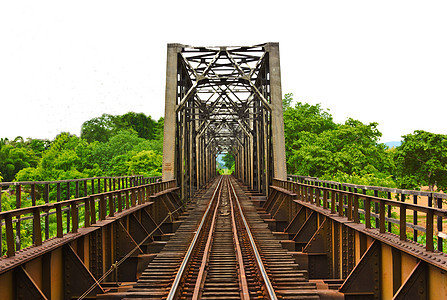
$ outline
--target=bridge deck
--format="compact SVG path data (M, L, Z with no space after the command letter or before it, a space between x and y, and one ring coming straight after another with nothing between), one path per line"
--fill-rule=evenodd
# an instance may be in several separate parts
M181 217L182 223L163 248L148 265L136 283L129 290L118 293L98 295L98 299L114 298L139 299L257 299L320 299L316 284L308 281L308 272L299 266L290 252L282 247L280 241L275 237L259 214L250 196L234 179L226 176L214 182L206 192L189 205L188 209ZM272 296L268 291L268 283L271 285ZM257 263L255 251L261 260ZM248 226L244 229L244 217ZM263 272L267 278L267 284L263 278ZM254 243L250 245L250 234Z
M234 179L223 180L219 189L216 181L209 183L207 188L195 192L195 197L186 204L179 199L180 190L173 181L152 183L142 182L131 187L104 190L78 198L4 212L0 213L6 235L7 256L0 258L0 299L114 299L133 298L178 299L318 299L342 298L347 299L410 299L417 293L420 299L447 299L447 255L438 249L444 238L432 223L442 221L447 215L447 210L386 199L354 191L298 182L274 180L267 197L244 186ZM413 228L404 216L415 213L425 214L425 224L418 223L416 229L427 236L426 242L418 243L406 237L406 228ZM12 225L24 225L32 222L35 245L21 249L14 244L20 238ZM56 235L44 240L39 234L45 231L47 217L50 225L57 228ZM393 219L387 216L386 207L397 207L401 217ZM398 224L399 234L386 230L389 223ZM191 241L197 237L197 245L192 248ZM189 259L185 254L191 249Z

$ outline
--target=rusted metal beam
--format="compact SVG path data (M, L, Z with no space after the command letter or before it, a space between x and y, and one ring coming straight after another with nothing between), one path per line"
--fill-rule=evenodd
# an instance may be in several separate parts
M20 267L14 271L14 281L18 283L16 286L15 295L16 299L48 299L40 288L36 284L24 268Z
M371 297L374 299L380 299L381 295L381 281L380 277L381 273L380 267L381 259L380 242L374 241L362 257L359 263L355 266L353 270L340 288L340 290L347 298L362 297Z
M417 300L421 300L434 299L436 295L430 295L431 297L430 299L428 292L428 270L427 266L425 262L419 261L409 276L394 296L393 299L397 300L412 299ZM440 295L438 296L442 297L437 299L441 299L443 297Z
M303 248L302 252L307 255L307 262L309 274L309 278L315 279L318 278L318 279L331 278L333 273L334 268L334 264L332 258L332 249L333 251L332 242L333 238L331 228L331 222L329 218L325 218L321 224L308 242Z
M302 250L309 242L314 235L318 228L317 219L317 214L313 212L306 218L306 220L298 231L292 239L296 242L296 246L297 250Z
M87 295L95 295L105 292L97 282L95 278L86 267L85 265L74 251L68 244L63 247L63 256L64 276L63 280L64 282L64 299L70 299L74 297L79 297L83 295L90 287L95 286Z

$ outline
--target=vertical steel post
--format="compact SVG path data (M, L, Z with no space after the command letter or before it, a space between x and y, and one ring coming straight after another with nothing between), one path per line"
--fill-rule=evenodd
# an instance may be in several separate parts
M16 217L16 251L20 250L21 248L21 226L20 215L19 215L17 216ZM17 185L16 186L16 209L22 208L21 207L21 185L19 184Z
M49 219L48 210L47 213L45 216L45 240L48 240L49 238ZM45 203L48 204L49 202L49 184L47 183L45 184L44 199Z

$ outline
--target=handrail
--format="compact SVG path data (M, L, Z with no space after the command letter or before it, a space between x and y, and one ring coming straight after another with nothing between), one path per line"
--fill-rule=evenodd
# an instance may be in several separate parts
M413 195L431 197L436 198L447 199L447 193L437 192L422 191L393 188L377 186L372 186L355 184L347 183L342 183L335 181L326 180L322 180L316 177L296 175L288 174L287 178L294 182L306 183L306 181L311 182L316 184L314 185L319 185L323 184L341 187L345 187L349 188L367 190L375 191L388 192L396 194Z
M8 257L14 256L16 251L20 250L21 237L18 229L14 234L13 222L20 226L20 222L26 219L33 219L33 245L36 246L42 245L43 238L42 237L41 218L44 217L46 222L49 215L55 213L57 217L56 219L57 227L56 237L60 238L64 236L63 220L62 216L63 212L67 212L67 228L66 232L77 232L79 228L79 208L84 206L84 227L89 227L96 222L97 212L100 220L104 220L108 217L113 217L115 213L119 213L126 209L148 202L149 196L162 190L170 188L175 185L175 180L153 183L91 195L79 198L50 203L0 212L0 225L4 224L6 228L7 252ZM49 228L49 223L45 222L45 232ZM45 241L50 238L49 234L46 234ZM55 209L56 211L50 211Z
M392 233L392 223L399 225L399 238L404 241L408 240L406 231L408 227L413 229L413 241L419 243L418 238L418 232L425 231L426 235L425 242L425 247L427 251L434 251L434 238L436 233L437 241L437 250L443 252L444 240L447 236L443 229L443 219L447 217L447 210L442 208L442 200L437 197L437 207L425 206L417 204L417 194L413 194L413 203L405 202L405 198L401 196L401 201L395 200L391 200L391 194L388 194L388 199L378 197L376 192L374 196L361 193L317 185L308 184L300 182L273 179L272 185L291 191L294 191L297 195L297 199L326 209L332 214L337 214L340 216L344 216L356 223L360 223L359 214L364 215L364 224L367 229L372 228L372 224L371 219L375 219L375 226L381 234L387 232ZM420 221L418 218L418 212L425 214L425 230L421 230ZM413 210L413 224L408 225L407 220L407 210ZM399 215L398 219L393 219L391 214L393 207L397 207L396 211ZM434 219L435 215L437 221L436 228L434 225ZM360 201L363 201L363 209L360 208ZM384 222L388 222L388 227L387 229Z
M7 186L25 185L40 184L55 184L59 183L76 182L103 179L130 179L134 178L143 179L153 179L157 180L162 178L162 176L145 177L142 175L133 175L129 176L107 176L93 177L87 178L69 179L50 181L22 181L4 182L0 182L0 187Z
M2 195L2 187L8 187L15 186L15 205L15 209L22 209L22 193L25 187L29 186L29 193L31 200L31 206L36 206L37 200L44 200L46 204L54 202L60 202L63 200L68 200L72 198L79 199L80 197L81 191L79 183L83 181L84 185L82 192L84 198L92 195L122 190L151 183L160 182L161 176L149 177L144 177L141 175L135 175L133 176L109 177L99 177L76 179L49 181L38 181L4 182L0 182L0 213L3 211L2 206L1 193ZM50 199L50 185L57 187L57 193L55 199ZM43 195L41 195L41 199L36 199L36 191L38 186L43 186ZM61 183L66 183L66 186L62 189ZM65 191L65 196L62 200L62 192ZM90 185L90 191L87 187L88 182ZM75 183L74 187L69 184ZM72 188L74 188L74 193L72 193ZM10 197L14 197L13 193Z
M447 209L435 208L412 203L400 202L395 200L382 198L375 196L368 195L347 191L332 188L328 188L301 183L300 182L300 186L303 186L311 188L316 188L323 189L329 192L340 193L344 195L357 195L361 199L365 199L367 198L374 202L382 202L388 205L396 206L400 207L402 205L406 205L407 209L411 209L417 211L426 213L428 209L432 210L434 215L443 217L447 217Z

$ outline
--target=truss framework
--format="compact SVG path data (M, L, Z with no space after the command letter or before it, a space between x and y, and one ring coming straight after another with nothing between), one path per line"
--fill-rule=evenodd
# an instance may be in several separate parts
M201 187L216 175L216 158L219 153L229 152L234 155L236 162L235 175L254 190L265 193L274 176L281 178L286 177L282 111L282 103L279 64L279 47L276 42L250 46L241 46L197 47L178 44L168 44L168 51L165 118L165 132L163 170L164 180L176 178L181 188L183 198L191 196L197 188ZM275 145L275 134L283 135L279 139L279 145ZM273 168L278 164L279 168Z

